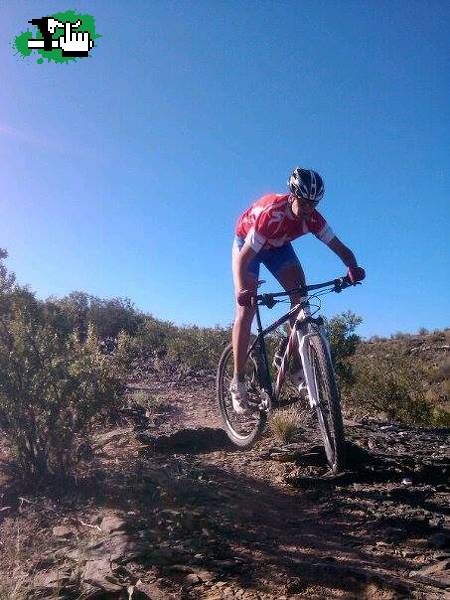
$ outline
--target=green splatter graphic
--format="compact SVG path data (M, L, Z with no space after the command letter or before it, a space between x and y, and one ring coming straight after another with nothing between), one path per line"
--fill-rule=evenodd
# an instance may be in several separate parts
M67 11L47 15L63 23L68 22L75 23L81 19L81 26L75 30L78 32L88 32L91 39L95 41L102 36L96 33L95 28L95 19L90 15L86 15L79 14L74 11ZM36 32L34 36L30 31L23 32L15 38L13 45L19 55L23 58L29 57L34 51L28 48L28 40L33 39L42 40L43 36L36 26ZM63 64L76 61L83 57L63 57L61 48L56 48L49 51L42 49L35 49L35 52L41 56L37 61L38 64L43 64L46 58L47 62L52 62ZM51 39L58 39L65 31L57 27Z
M28 48L28 40L32 39L32 32L26 31L21 34L15 38L14 46L19 54L24 58L31 55L32 50Z

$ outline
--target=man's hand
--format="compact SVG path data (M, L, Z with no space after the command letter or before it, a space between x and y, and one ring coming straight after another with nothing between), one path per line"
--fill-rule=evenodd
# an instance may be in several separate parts
M240 306L249 307L253 306L254 305L256 300L255 296L255 292L251 290L241 289L237 294L237 302Z
M365 271L362 267L356 266L352 267L348 267L348 276L352 284L354 284L358 282L363 280L365 277Z

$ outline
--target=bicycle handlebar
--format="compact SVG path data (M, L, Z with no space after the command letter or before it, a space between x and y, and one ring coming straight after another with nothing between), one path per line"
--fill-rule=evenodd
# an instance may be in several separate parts
M326 287L333 286L333 291L339 293L345 288L359 284L361 283L359 282L352 283L347 275L325 282L291 289L283 292L273 293L267 293L255 296L258 304L267 306L268 308L272 308L276 303L275 298L297 294L305 296L311 291L321 289Z

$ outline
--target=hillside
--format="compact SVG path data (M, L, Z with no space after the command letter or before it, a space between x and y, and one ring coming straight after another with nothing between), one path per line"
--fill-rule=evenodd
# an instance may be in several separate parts
M407 598L441 600L450 584L448 569L450 558L448 429L425 429L367 419L346 421L349 467L340 477L330 480L312 425L306 421L293 442L285 445L267 433L256 447L243 453L230 447L221 429L215 404L213 377L189 375L157 378L153 376L130 384L128 404L115 427L95 433L95 459L89 459L79 471L76 484L69 488L44 487L28 491L8 480L4 471L0 532L2 547L0 597L15 600L31 598L85 598L152 600L189 599L299 600L328 598L385 600Z
M350 386L343 386L347 407L350 411L360 407L369 414L421 424L450 425L450 329L430 333L424 332L415 335L399 334L386 339L376 337L358 344L354 355L348 359L356 379Z
M273 434L275 421L288 414L276 409L270 426L253 449L243 452L231 447L221 427L215 397L215 366L230 332L223 328L179 327L136 312L129 301L95 299L81 293L42 302L0 268L0 550L0 600L113 599L121 600L190 599L298 600L303 598L380 599L442 599L449 585L450 543L449 510L448 331L360 342L354 332L359 319L348 312L328 322L343 397L347 448L347 470L331 478L309 409L298 397L288 413L294 424L289 443ZM278 341L270 341L271 353Z

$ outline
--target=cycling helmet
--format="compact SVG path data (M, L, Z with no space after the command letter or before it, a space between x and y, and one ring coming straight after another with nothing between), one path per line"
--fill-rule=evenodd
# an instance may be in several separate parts
M288 185L291 192L293 194L297 197L308 199L317 203L320 201L324 194L324 184L320 175L316 171L306 169L296 168L291 175L288 181Z

